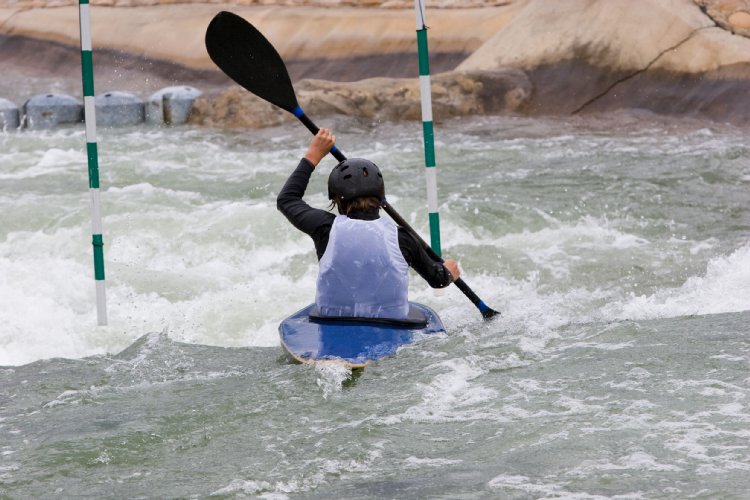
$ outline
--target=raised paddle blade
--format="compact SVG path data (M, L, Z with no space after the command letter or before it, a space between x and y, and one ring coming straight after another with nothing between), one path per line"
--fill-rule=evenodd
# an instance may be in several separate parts
M230 12L222 11L213 18L206 31L205 42L207 51L211 59L224 73L253 94L291 113L298 107L296 96L284 62L270 42L251 24L241 17Z

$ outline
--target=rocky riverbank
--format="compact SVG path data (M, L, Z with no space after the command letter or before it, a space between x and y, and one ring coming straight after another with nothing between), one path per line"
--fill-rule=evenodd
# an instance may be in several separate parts
M566 115L634 108L670 115L697 117L746 125L750 122L750 11L750 0L568 0L561 2L530 0L457 2L446 0L427 5L435 119L482 114L513 113L533 115ZM350 2L334 0L247 1L227 5L192 2L172 4L133 0L113 0L110 6L94 3L92 9L97 89L150 93L163 86L185 84L205 91L194 106L193 123L215 126L254 127L271 125L288 118L233 84L212 65L202 44L207 22L220 10L231 10L250 20L272 41L286 61L301 103L311 115L338 113L372 119L420 119L413 9L399 1ZM46 81L58 87L50 90L79 92L77 7L64 0L61 7L39 7L41 0L0 8L0 64L15 71L4 71L0 81L0 97L17 98L20 93Z

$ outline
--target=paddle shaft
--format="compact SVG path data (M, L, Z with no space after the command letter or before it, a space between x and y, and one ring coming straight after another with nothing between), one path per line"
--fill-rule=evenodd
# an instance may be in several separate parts
M435 253L432 249L400 215L393 208L388 202L384 200L382 206L386 212L397 224L405 229L415 238L419 241L426 251L435 261L444 262L442 258ZM478 308L485 318L490 318L498 313L485 304L461 278L457 278L453 282L476 307Z
M319 129L298 104L294 90L285 65L281 57L270 42L251 24L236 14L224 11L217 14L210 23L207 29L205 43L210 57L222 71L251 93L293 114L314 135L318 133ZM383 208L396 223L407 231L421 244L432 258L441 263L445 262L387 202L383 200ZM490 308L459 278L453 282L475 305L480 311L485 319L489 319L501 313ZM347 157L334 145L330 152L339 161L343 161Z
M314 136L321 130L317 126L304 112L300 106L296 106L291 112ZM334 145L330 152L339 162L346 160L346 156Z
M443 263L444 259L435 252L386 200L382 200L381 205L385 211L394 221L398 225L403 228L408 232L418 241L433 260ZM499 313L488 307L461 278L457 278L453 283L457 286L472 303L479 309L483 316L487 319L492 317ZM302 109L298 106L292 112L307 129L314 135L318 133L319 129L311 119L306 115ZM346 157L335 145L331 150L331 154L339 161L344 161Z

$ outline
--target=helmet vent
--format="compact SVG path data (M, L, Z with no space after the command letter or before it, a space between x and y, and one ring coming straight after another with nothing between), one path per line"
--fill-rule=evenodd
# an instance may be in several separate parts
M364 177L368 177L369 176L369 172L368 172L367 168L363 168L362 171L363 171L363 175Z
M341 169L342 172L349 168L349 165L344 165Z
M352 176L351 174L347 174L345 175L344 175L343 179L346 180L350 179Z

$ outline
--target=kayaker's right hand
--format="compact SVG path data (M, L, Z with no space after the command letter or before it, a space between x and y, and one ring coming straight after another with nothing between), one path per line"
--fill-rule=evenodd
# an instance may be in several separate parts
M321 128L311 141L304 157L311 162L314 167L318 165L322 158L328 154L335 143L335 135L333 135L329 129Z
M457 280L460 276L460 271L459 267L458 262L452 259L446 259L443 264L449 270L453 278L453 281Z

